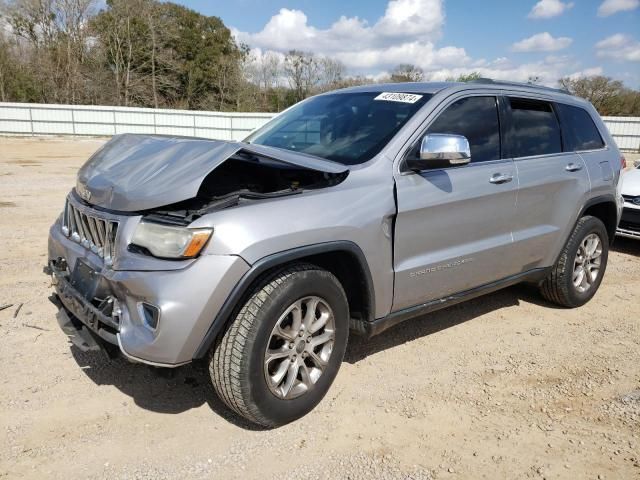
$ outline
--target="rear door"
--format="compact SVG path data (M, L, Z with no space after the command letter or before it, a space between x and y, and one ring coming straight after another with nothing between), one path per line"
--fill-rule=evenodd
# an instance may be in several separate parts
M559 114L563 135L565 150L577 152L585 163L590 182L591 192L590 196L594 197L600 195L610 195L612 191L612 184L620 163L620 154L613 149L607 149L603 138L589 112L583 108L578 106L562 104L555 104L556 108Z
M521 257L524 270L552 265L574 225L578 211L589 188L589 178L583 159L571 147L563 136L557 107L553 102L542 99L508 95L506 103L509 121L507 141L518 172L519 186L515 221L513 225L514 242L518 253Z
M519 267L513 265L511 226L514 218L517 187L518 182L513 161L502 156L498 97L491 95L468 96L463 94L452 98L445 104L425 132L421 132L420 139L427 133L446 133L462 135L468 138L471 149L471 163L464 166L427 170L420 173L408 172L396 172L396 182L398 211L395 225L394 252L395 281L393 310L395 311L466 290L506 277ZM407 155L418 155L419 140Z

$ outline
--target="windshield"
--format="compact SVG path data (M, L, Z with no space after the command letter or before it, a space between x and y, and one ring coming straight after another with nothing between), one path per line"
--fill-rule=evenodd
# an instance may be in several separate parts
M431 98L431 94L414 94L367 92L322 95L311 98L293 107L252 134L245 141L250 143L280 148L304 153L335 161L345 165L353 165L365 162L377 154L412 116Z

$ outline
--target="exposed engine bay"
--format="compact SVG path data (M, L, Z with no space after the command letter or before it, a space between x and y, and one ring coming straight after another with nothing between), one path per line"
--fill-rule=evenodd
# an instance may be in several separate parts
M340 173L330 173L297 166L274 159L261 156L241 149L204 178L196 196L187 200L142 212L147 220L178 225L187 225L205 214L250 202L300 194L307 190L325 188L339 184L347 177L348 171Z

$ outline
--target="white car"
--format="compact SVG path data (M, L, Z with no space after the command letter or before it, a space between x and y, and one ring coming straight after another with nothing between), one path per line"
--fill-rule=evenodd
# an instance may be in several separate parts
M623 173L622 195L624 199L624 207L622 217L616 233L621 236L640 239L640 164L636 164L635 169Z

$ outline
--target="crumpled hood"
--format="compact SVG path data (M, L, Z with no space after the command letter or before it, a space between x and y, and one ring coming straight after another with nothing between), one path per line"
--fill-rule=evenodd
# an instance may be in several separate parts
M343 173L348 169L338 163L299 153L268 147L237 142L220 141L185 137L125 134L115 136L89 158L78 172L76 192L88 203L104 208L120 211L140 211L175 203L195 197L204 178L226 160L241 150L302 168L331 173Z
M636 196L640 196L640 168L635 168L635 169L624 172L622 176L622 194L625 195Z

